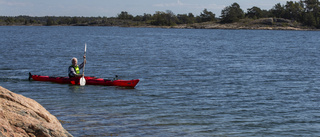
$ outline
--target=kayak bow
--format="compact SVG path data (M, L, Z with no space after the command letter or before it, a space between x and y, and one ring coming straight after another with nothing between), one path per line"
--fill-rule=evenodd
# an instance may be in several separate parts
M138 84L139 80L139 79L128 80L124 80L116 79L112 80L100 78L93 77L89 76L85 76L86 84L87 85L96 85L111 86L115 86L124 87L133 88ZM52 77L48 76L32 75L29 71L29 80L31 80L31 78L35 81L44 81L57 83L64 84L80 85L80 81L79 83L81 77L71 77L73 78L65 77Z

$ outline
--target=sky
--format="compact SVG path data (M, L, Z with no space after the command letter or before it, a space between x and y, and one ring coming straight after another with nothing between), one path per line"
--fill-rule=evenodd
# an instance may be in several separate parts
M197 16L205 9L214 13L217 17L221 15L221 10L235 2L239 4L241 9L247 12L247 9L256 6L262 9L268 10L278 3L285 4L287 0L239 0L235 1L233 0L0 0L0 16L17 16L21 15L36 16L67 16L102 17L116 17L121 11L125 11L135 16L138 15L142 15L145 13L149 14L153 14L157 11L165 11L169 10L176 14L185 14L192 13Z

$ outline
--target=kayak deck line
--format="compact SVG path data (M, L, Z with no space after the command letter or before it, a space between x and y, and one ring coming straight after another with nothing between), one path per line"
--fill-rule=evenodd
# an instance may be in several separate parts
M115 86L122 87L133 88L138 84L140 80L139 79L125 80L118 79L118 76L112 80L108 79L99 78L91 76L84 76L84 77L86 81L86 85L94 85L111 86ZM50 76L32 75L30 71L29 74L29 82L32 78L35 81L39 81L52 82L56 83L65 84L80 85L80 78L82 77L71 77L73 78L65 77L56 77Z

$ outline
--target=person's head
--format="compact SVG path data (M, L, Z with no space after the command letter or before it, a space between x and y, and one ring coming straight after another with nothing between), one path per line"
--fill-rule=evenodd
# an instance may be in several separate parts
M72 65L75 66L76 66L78 61L77 62L77 58L73 57L71 61L72 61Z

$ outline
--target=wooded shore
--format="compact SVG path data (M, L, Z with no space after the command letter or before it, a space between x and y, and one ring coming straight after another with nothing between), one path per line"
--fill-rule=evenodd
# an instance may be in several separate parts
M49 25L46 23L42 22L26 23L20 22L7 24L2 22L2 24L0 21L0 26L103 26L124 27L128 27L151 28L162 28L185 29L236 29L259 30L306 30L319 31L319 29L317 29L307 26L302 25L302 24L295 21L290 20L281 18L262 18L260 19L241 19L240 21L232 23L222 23L215 21L204 22L200 23L184 24L179 24L168 26L162 25L164 26L154 25L150 24L146 22L135 22L130 20L108 19L108 22L104 21L87 23L82 23L60 24L55 24Z

